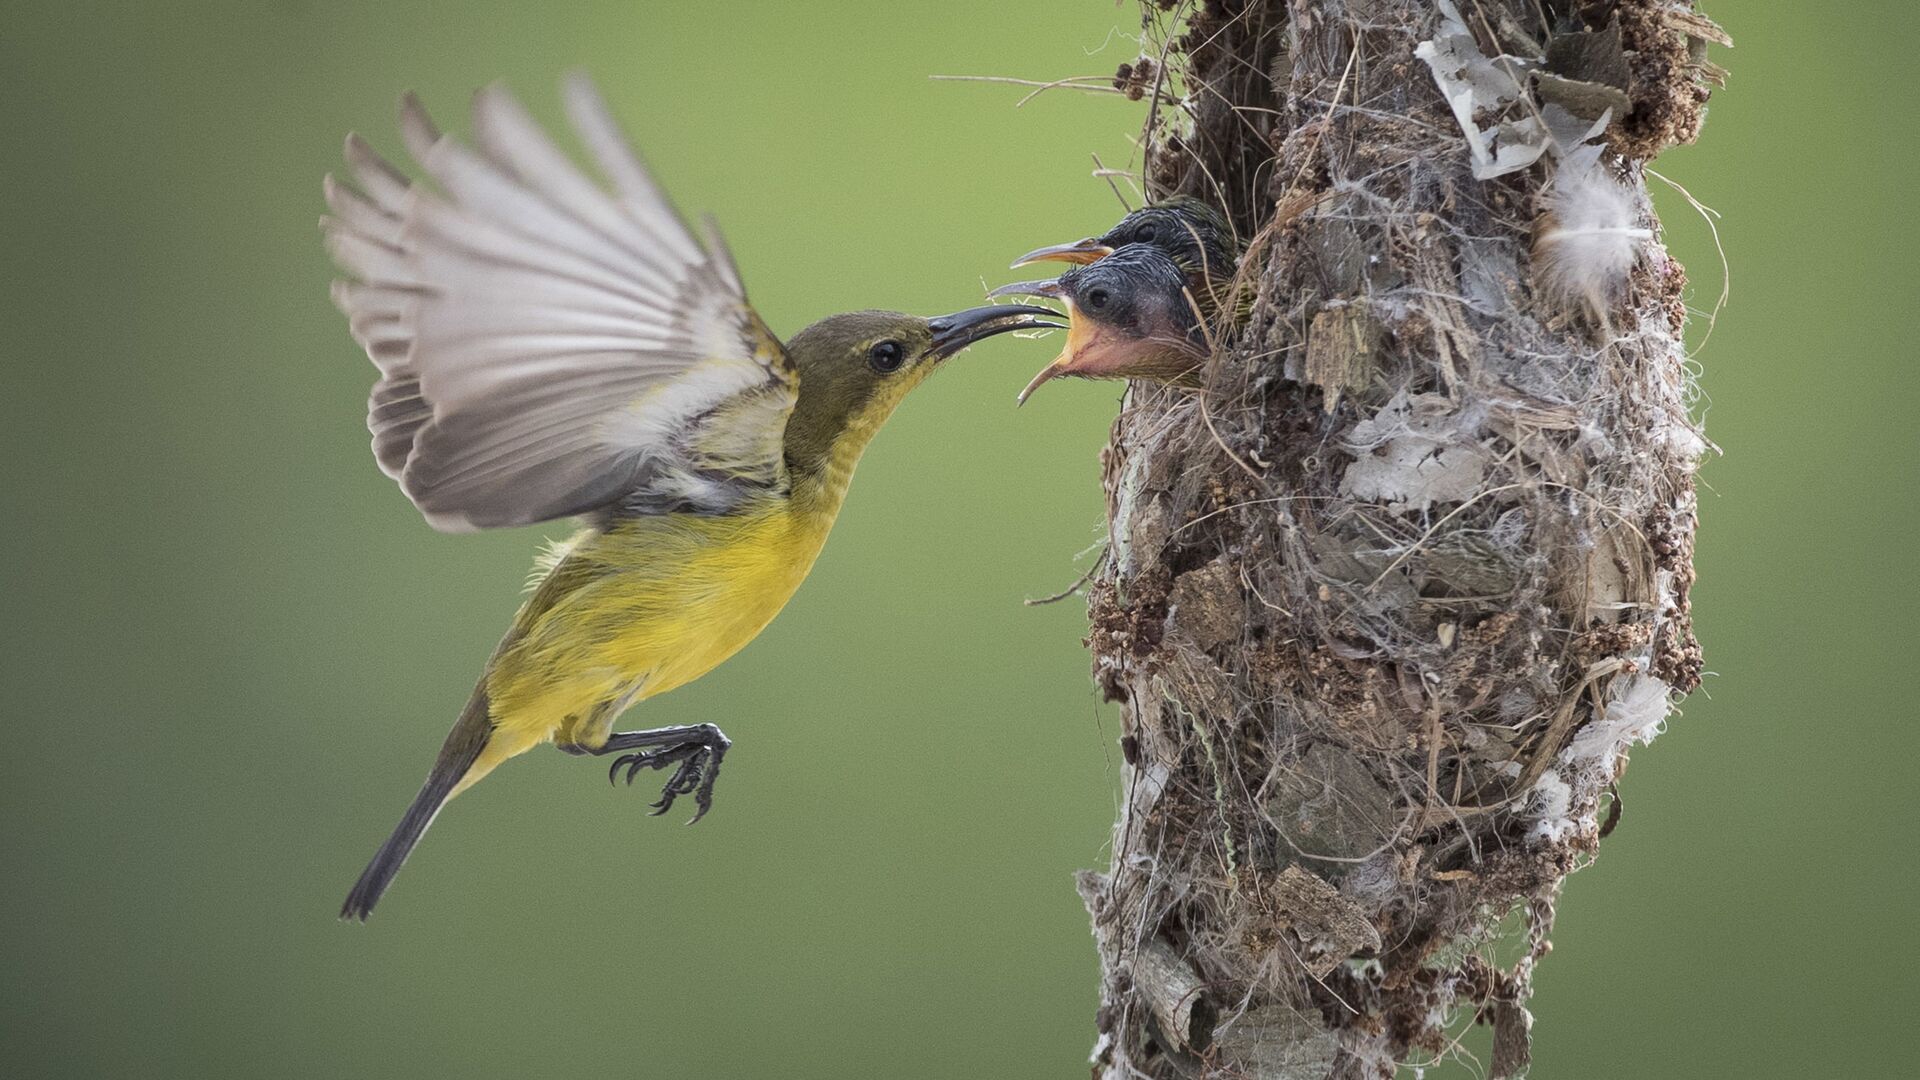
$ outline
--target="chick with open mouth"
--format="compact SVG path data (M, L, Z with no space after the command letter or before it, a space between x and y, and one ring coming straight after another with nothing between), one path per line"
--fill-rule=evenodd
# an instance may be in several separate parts
M1187 274L1171 255L1149 244L1127 244L1090 263L1076 266L1055 280L1013 283L993 290L992 296L1022 295L1055 298L1066 307L1070 322L1066 344L1058 357L1038 373L1017 398L1021 404L1044 382L1063 376L1102 379L1142 379L1175 385L1198 386L1200 368L1208 356L1196 301L1189 290Z

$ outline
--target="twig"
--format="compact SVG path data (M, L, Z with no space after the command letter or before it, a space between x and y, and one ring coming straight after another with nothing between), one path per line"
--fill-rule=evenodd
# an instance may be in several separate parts
M1123 213L1131 213L1133 208L1115 182L1114 176L1123 176L1127 178L1131 184L1131 174L1121 170L1111 170L1105 167L1097 152L1092 152L1091 156L1095 166L1093 175L1106 180L1123 209Z
M1076 594L1103 568L1109 549L1103 543L1099 557L1080 577L1064 590L1044 597L1023 599L1023 606L1042 606L1058 602Z
M1074 76L1052 81L1043 81L1001 76L955 75L944 75L936 74L928 76L931 81L977 82L1005 84L1032 87L1036 88L1016 102L1014 107L1019 108L1046 91L1052 89L1063 88L1095 93L1124 94L1122 90L1112 85L1110 76Z

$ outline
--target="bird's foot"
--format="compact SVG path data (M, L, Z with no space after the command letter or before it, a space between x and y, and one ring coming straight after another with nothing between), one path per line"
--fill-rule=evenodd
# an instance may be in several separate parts
M695 823L711 809L713 792L724 756L731 744L729 739L714 725L699 725L693 728L679 729L686 737L673 741L660 740L652 748L622 755L614 760L609 771L609 782L615 782L624 767L626 784L631 785L642 770L663 770L674 765L674 771L661 790L661 797L651 805L653 815L657 816L668 811L679 796L693 795L697 811L687 824Z

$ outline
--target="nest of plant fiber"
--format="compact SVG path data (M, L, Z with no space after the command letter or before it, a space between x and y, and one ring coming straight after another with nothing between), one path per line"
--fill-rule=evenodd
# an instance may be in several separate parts
M1122 72L1149 105L1144 175L1150 194L1202 196L1227 210L1248 249L1215 322L1202 391L1134 384L1103 455L1111 544L1089 599L1096 680L1122 708L1126 795L1110 873L1081 876L1106 969L1096 1076L1379 1076L1458 1051L1461 1027L1476 1019L1493 1027L1492 1076L1525 1070L1531 969L1545 953L1558 887L1611 829L1628 748L1655 735L1702 672L1689 617L1695 466L1708 446L1691 417L1695 392L1683 343L1685 273L1664 249L1642 179L1649 157L1697 134L1714 68L1705 48L1725 38L1687 3L1668 0L1356 0L1326 4L1247 1L1146 7L1143 58Z

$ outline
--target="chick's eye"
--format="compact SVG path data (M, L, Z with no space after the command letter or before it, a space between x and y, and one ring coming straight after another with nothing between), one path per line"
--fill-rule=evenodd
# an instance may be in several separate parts
M1139 226L1135 233L1135 241L1143 243L1153 243L1157 238L1157 227L1153 224L1147 223Z
M1103 288L1095 288L1088 292L1085 299L1087 308L1091 311L1098 311L1106 308L1110 300L1110 294Z
M872 370L882 374L890 373L899 369L903 362L905 354L903 348L898 342L887 340L875 344L869 349L868 360Z

